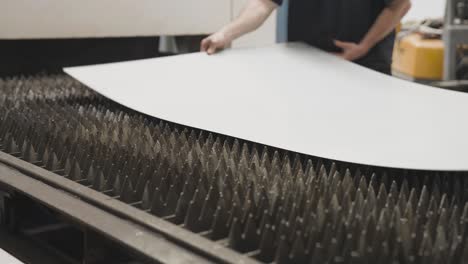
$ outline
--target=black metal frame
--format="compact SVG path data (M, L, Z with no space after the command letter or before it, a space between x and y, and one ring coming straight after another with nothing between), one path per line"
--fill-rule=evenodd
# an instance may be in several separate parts
M82 263L90 264L103 263L126 263L138 261L138 263L147 263L152 261L147 260L138 254L121 246L115 242L86 226L47 207L25 195L10 189L3 198L4 204L3 208L4 214L4 226L1 230L3 236L0 240L4 247L19 259L26 263L48 263L52 264L59 263L75 264ZM33 247L37 253L30 254ZM19 241L11 242L12 239Z
M154 262L169 263L258 263L253 259L249 258L219 244L152 215L79 184L68 180L63 177L3 152L0 152L0 183L8 189L21 193L56 211L79 224L88 228L124 246L130 250Z
M160 235L154 232L149 232L147 229L129 221L115 216L111 214L86 203L78 198L50 186L32 178L24 174L5 166L0 166L0 182L15 191L28 197L61 214L61 216L74 222L80 229L84 229L85 238L84 252L88 252L92 248L89 243L96 243L91 239L86 239L94 234L100 234L112 241L116 242L134 254L139 256L138 260L146 260L143 262L156 263L209 263L210 261L172 243ZM85 253L81 263L103 263L89 261L89 254ZM17 220L17 218L8 213L10 220Z

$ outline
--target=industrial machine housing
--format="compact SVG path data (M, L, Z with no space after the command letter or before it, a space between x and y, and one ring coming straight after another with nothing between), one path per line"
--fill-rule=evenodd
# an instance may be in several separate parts
M0 85L0 244L26 262L38 262L28 251L39 248L39 256L59 263L468 263L468 185L467 172L447 172L395 169L355 164L304 155L185 126L144 115L110 101L56 70L70 62L70 57L51 65L39 65L46 73L21 73L17 54L10 52ZM84 56L77 64L137 58L162 55L149 50L155 39L133 37L114 39L61 40L60 46L68 55L71 47L91 44L103 47ZM407 73L417 79L441 79L442 40L425 39L419 35L410 35L401 41L399 49L409 50L410 57L401 57L400 72ZM41 43L47 48L40 50L41 63L54 55L47 40L34 40L32 46ZM98 53L120 42L122 49L98 59ZM26 250L5 242L2 238L21 240ZM142 46L143 53L136 56L128 47ZM428 59L435 65L428 68L421 67L421 60ZM9 49L11 41L0 42ZM127 55L116 58L115 53Z

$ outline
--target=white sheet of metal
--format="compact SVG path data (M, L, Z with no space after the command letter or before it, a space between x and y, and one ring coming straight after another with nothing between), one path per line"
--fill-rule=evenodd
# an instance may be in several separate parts
M289 150L321 157L357 163L389 167L434 170L468 170L468 94L443 90L401 80L375 72L299 43L294 43L255 49L231 50L212 56L200 53L171 57L84 67L68 68L66 72L103 95L126 106L146 114L174 122Z
M22 262L21 262L1 249L0 250L0 263L5 264L22 264Z
M100 37L141 36L207 34L215 31L232 19L232 0L104 0L2 0L0 8L0 39L70 38Z

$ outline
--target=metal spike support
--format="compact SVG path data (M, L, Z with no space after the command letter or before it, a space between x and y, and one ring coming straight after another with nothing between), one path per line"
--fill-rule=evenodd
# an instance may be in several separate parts
M304 156L202 131L192 129L141 115L105 99L68 77L58 76L19 77L0 80L0 150L15 156L145 211L164 219L261 262L272 263L447 263L468 263L467 225L468 221L468 184L467 173L446 173L378 168Z

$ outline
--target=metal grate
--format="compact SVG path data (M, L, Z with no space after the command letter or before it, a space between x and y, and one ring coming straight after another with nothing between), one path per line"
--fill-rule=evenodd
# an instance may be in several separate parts
M53 76L19 77L0 80L0 149L8 153L166 220L258 261L282 263L468 263L467 225L468 221L468 185L467 172L429 172L378 168L305 156L178 125L142 115L109 101L68 77L57 75Z

